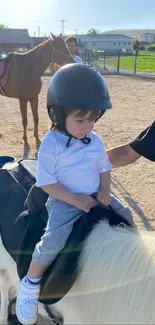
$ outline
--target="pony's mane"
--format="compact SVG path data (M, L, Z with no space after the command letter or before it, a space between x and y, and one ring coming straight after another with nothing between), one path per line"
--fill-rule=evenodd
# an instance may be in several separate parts
M96 225L91 233L86 240L83 254L81 258L81 264L83 263L88 253L90 254L96 250L96 254L102 254L106 265L108 265L108 270L113 269L115 264L118 260L122 265L136 264L143 260L143 264L145 264L146 270L146 274L148 275L148 263L152 263L155 259L155 232L146 230L140 230L128 228L114 227L109 226L108 222L100 221L100 223ZM143 276L144 274L144 267L143 269ZM139 269L138 264L137 267Z
M48 40L46 40L34 47L28 51L23 53L19 53L15 51L12 53L17 54L21 56L24 56L33 52L37 51L38 49L42 50L40 49L45 46L49 41L50 40L53 40L50 38L48 38Z
M66 301L66 306L72 304L70 308L74 309L74 317L80 324L81 318L83 323L101 324L133 324L140 323L155 324L155 318L154 304L155 294L154 286L155 280L155 233L151 231L141 230L131 230L115 227L111 227L106 221L102 221L96 225L91 233L85 241L84 248L79 261L79 276L74 286L70 291L68 296L70 299ZM65 316L70 317L66 309Z

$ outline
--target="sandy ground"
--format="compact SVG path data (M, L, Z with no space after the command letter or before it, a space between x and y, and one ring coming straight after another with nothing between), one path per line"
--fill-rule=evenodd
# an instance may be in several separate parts
M128 142L132 139L155 118L155 82L151 81L119 76L105 76L108 85L113 105L113 109L105 114L103 118L96 124L96 130L102 138L107 148ZM154 219L155 215L155 167L154 163L142 158L132 165L112 171L112 178L113 190L116 195L132 208L136 223L141 227L154 227L155 223ZM21 118L18 100L7 98L0 96L0 132L2 136L0 139L0 155L11 155L16 156L17 160L22 158L24 153L24 149L22 137L22 129ZM39 107L39 113L40 121L39 128L40 138L41 140L51 124L50 123L46 111L46 92L50 78L43 76L43 86L40 94ZM29 154L29 158L34 157L35 153L35 141L33 137L33 120L30 108L28 106L28 140L31 148Z
M148 126L155 117L155 81L143 80L130 77L118 76L105 76L107 82L113 105L113 109L105 114L103 118L97 122L95 129L104 141L106 148L108 148L128 142L133 139L141 131ZM112 191L126 204L132 209L135 221L138 227L151 229L155 229L155 164L143 158L142 158L132 165L114 170L112 172ZM16 99L11 99L0 96L0 155L11 155L16 156L17 160L22 158L24 154L24 147L22 137L22 128L19 104ZM50 127L50 123L46 111L46 92L50 78L43 76L43 86L40 94L39 107L39 113L40 121L39 128L40 140L44 135ZM28 140L31 148L28 157L31 158L35 156L35 141L33 137L33 121L30 107L28 107Z

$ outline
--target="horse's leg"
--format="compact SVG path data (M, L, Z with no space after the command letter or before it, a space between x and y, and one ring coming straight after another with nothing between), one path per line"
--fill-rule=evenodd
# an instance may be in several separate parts
M23 130L23 139L26 145L28 143L27 140L27 101L26 101L19 99L20 105L21 114L22 118Z
M38 116L38 96L37 96L32 99L30 101L31 108L33 116L34 122L34 136L36 140L36 144L39 144L40 142L38 132L39 117Z

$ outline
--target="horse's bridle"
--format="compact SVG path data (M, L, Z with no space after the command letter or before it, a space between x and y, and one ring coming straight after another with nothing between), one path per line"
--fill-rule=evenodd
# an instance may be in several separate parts
M56 49L53 44L53 42L50 38L50 42L53 50L51 57L51 62L53 62L54 53L57 52L55 53L60 53L62 55L66 57L66 59L64 61L62 65L64 65L67 61L69 57L72 57L71 52L70 55L69 53L67 57L65 56L67 55L62 52Z

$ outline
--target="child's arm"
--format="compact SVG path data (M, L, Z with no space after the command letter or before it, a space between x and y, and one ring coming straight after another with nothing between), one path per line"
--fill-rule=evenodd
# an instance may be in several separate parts
M87 213L88 212L89 212L94 203L94 199L90 196L85 194L81 194L73 193L67 189L62 185L58 183L53 183L55 184L45 185L40 187L47 193L56 199L67 203Z
M111 199L110 190L111 180L110 171L107 171L100 174L100 182L99 191L97 195L97 201L98 201L104 205L107 206L111 203Z

